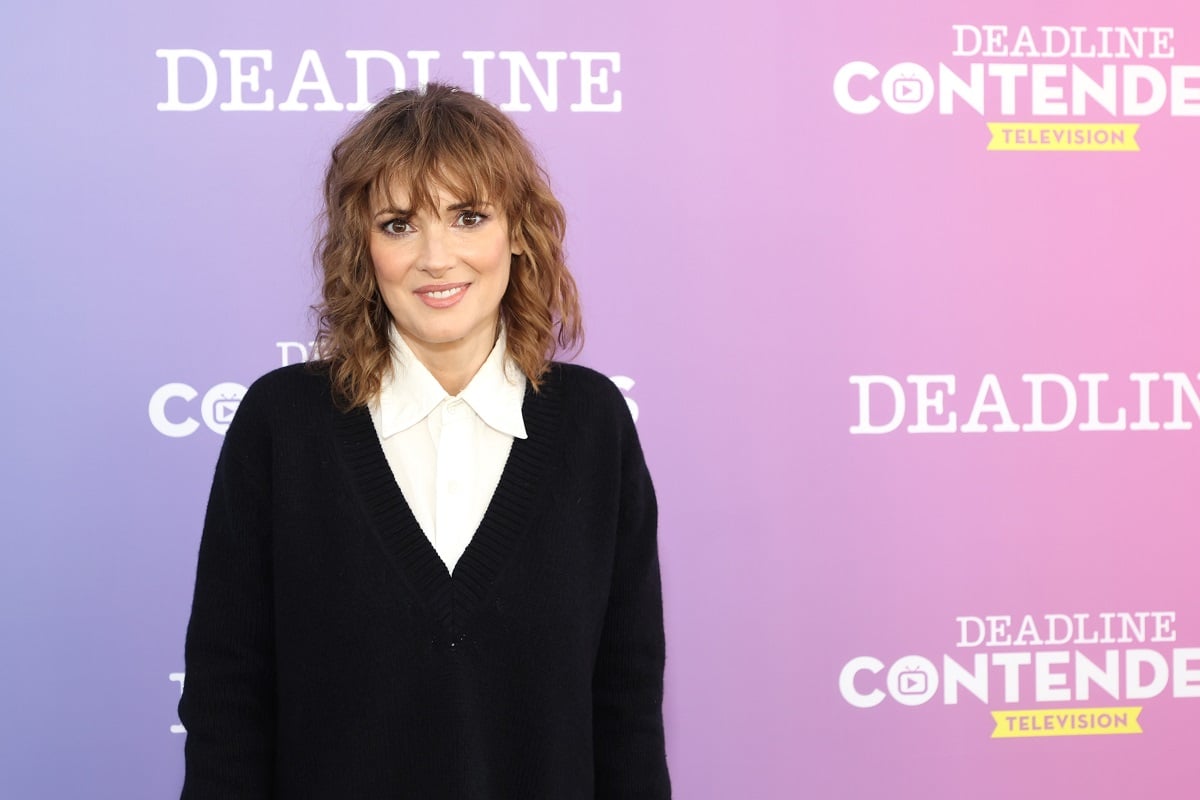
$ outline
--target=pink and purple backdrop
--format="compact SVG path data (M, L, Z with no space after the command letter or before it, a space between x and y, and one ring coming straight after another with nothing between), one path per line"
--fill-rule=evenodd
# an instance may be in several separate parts
M570 215L569 254L585 300L589 341L579 360L616 377L633 403L659 495L669 651L666 709L670 763L678 798L1194 797L1200 770L1195 751L1200 669L1194 460L1200 435L1198 334L1194 191L1200 177L1200 11L1191 3L884 2L507 4L401 7L380 3L52 3L11 8L0 31L6 200L0 240L6 271L3 497L7 515L0 565L0 797L155 799L179 793L184 735L173 730L203 502L237 387L290 359L311 336L312 246L318 181L330 146L354 112L314 110L324 98L310 62L298 98L309 110L283 110L306 50L316 51L334 103L358 98L353 50L385 50L401 59L409 87L419 80L416 51L437 51L428 74L476 89L470 52L485 51L483 93L498 104L513 101L510 67L523 54L543 87L553 60L559 76L549 111L526 73L515 67L524 110L511 112L539 148ZM1010 137L1119 133L1136 124L1137 151L989 150L991 122ZM1105 643L1076 634L1054 645L1046 616L1108 613L1148 627ZM1094 714L1123 714L1131 722L1109 734L996 738L995 712L1024 733ZM1012 638L1028 613L1041 637L975 645L971 617L1012 616ZM176 99L199 109L170 110L170 54L184 49L212 59L216 92L206 105L203 57L181 58ZM947 658L971 670L980 655L988 686L947 694ZM220 110L233 99L232 59L220 51L271 51L242 58L241 96L270 110ZM964 81L979 64L979 112L960 96L940 112L955 83L938 66ZM1083 30L1073 52L1043 54L1045 27ZM1110 104L1072 96L1085 77L1113 92ZM367 72L372 98L395 83L378 58ZM1079 665L1109 659L1107 677L1077 685ZM576 110L586 63L593 101L620 110ZM1120 30L1143 39L1141 52L1119 52ZM1109 27L1113 54L1087 52ZM989 51L983 25L1007 26ZM857 61L856 75L835 92L839 72ZM1037 54L1018 36L1029 25Z

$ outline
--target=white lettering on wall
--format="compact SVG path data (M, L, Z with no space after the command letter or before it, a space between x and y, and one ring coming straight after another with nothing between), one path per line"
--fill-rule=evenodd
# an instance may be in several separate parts
M848 382L856 389L857 419L848 429L854 435L885 435L902 429L909 434L958 433L1052 433L1072 429L1084 432L1162 431L1191 431L1200 416L1200 394L1195 381L1200 378L1183 372L1131 372L1123 382L1104 372L1084 372L1073 375L1035 371L1006 382L997 374L988 372L972 383L952 374L913 374L903 379L881 374L851 375Z
M222 111L363 111L371 108L372 100L390 91L424 87L441 55L438 50L413 49L401 54L384 49L348 49L334 56L305 48L295 60L282 58L270 49L219 49L215 56L196 48L156 49L155 54L165 64L166 98L155 106L160 111L200 111L212 107L220 94L224 98L215 107ZM537 50L531 54L517 50L464 50L458 65L464 74L454 75L454 64L439 64L448 81L456 82L497 103L504 111L534 111L557 112L564 103L571 112L619 112L622 108L622 91L614 84L621 71L621 54L617 51L575 51ZM503 96L487 95L489 87ZM277 95L286 98L276 104Z

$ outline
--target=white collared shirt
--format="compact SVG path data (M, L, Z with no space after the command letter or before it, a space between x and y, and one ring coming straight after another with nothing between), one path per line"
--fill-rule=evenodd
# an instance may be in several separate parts
M506 350L506 335L503 329L485 363L458 396L450 396L408 347L393 325L390 334L393 357L391 373L383 379L379 397L368 407L388 463L415 518L451 573L481 522L497 486L515 438L528 438L521 411L527 380Z

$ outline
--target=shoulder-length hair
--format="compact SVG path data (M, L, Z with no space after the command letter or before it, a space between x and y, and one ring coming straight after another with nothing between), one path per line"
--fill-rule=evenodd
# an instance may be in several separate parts
M512 257L509 284L501 301L501 317L506 328L508 351L536 391L558 346L570 349L583 341L578 292L564 259L565 213L549 187L548 178L519 129L506 115L482 98L449 86L430 82L423 91L399 91L378 102L335 145L324 183L323 234L316 249L322 278L322 301L314 306L317 317L316 351L328 366L337 403L343 409L364 406L378 393L383 377L391 367L389 339L390 315L379 290L369 250L373 204L398 182L407 189L413 210L434 209L434 195L439 187L465 202L489 202L504 212L517 254Z

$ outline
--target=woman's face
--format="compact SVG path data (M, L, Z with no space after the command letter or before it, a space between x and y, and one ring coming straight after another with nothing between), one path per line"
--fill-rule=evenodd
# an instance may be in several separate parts
M369 248L381 294L397 328L417 356L428 366L430 358L461 355L481 363L494 346L502 298L508 285L511 259L517 252L511 242L507 221L503 211L489 204L469 205L436 186L431 194L437 210L412 211L408 188L395 184L389 198L382 198L374 205Z

